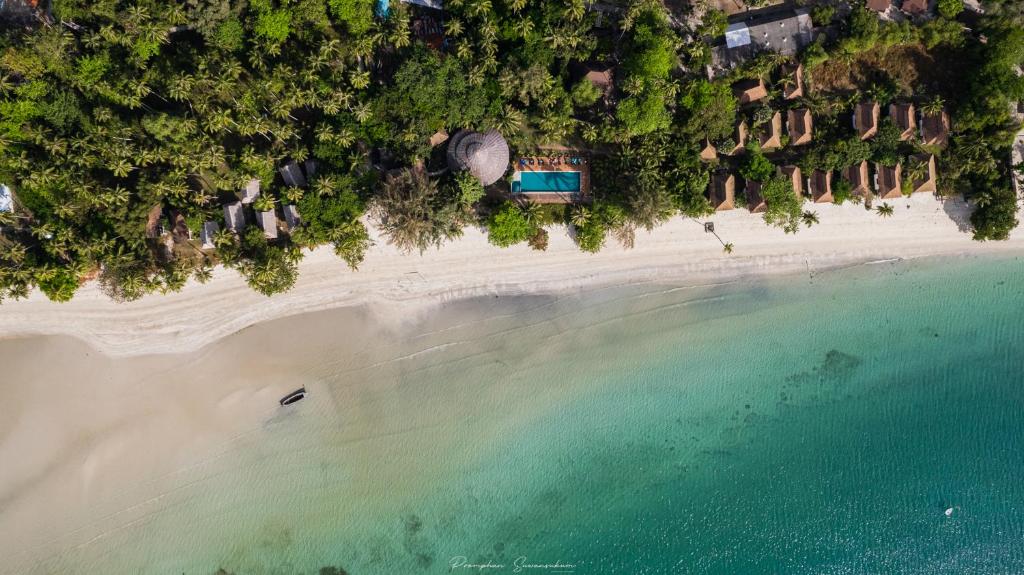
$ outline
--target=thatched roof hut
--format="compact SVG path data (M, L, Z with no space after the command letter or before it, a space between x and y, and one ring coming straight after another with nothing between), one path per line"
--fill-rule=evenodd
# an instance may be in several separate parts
M804 108L792 109L788 111L788 129L790 137L790 145L803 145L811 142L813 135L813 118L809 109Z
M467 171L477 178L485 186L493 184L503 176L508 167L509 161L509 149L507 143L500 133L495 130L491 130L485 133L463 130L456 134L449 142L447 158L449 167L454 171Z
M890 116L901 132L901 140L905 141L909 140L913 137L917 127L915 107L913 103L890 104L889 111Z
M735 208L735 176L729 173L719 172L712 175L709 187L708 194L709 200L712 206L716 211L731 210Z
M865 101L857 104L854 109L853 120L853 125L862 141L872 138L877 133L880 119L880 104L876 101Z
M883 199L893 199L901 197L902 193L902 167L899 163L893 167L876 164L876 194Z

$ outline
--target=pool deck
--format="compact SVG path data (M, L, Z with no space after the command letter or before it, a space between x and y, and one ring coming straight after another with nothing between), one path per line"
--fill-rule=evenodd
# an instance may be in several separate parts
M590 195L590 159L588 155L571 150L560 151L547 155L524 156L519 158L515 161L514 168L517 172L580 172L580 189L578 194L562 192L520 192L512 194L512 198L525 198L535 203L554 204L564 204L589 201ZM572 164L567 160L573 156L582 160L577 164ZM534 160L533 164L528 163L530 159ZM521 160L527 160L525 166Z

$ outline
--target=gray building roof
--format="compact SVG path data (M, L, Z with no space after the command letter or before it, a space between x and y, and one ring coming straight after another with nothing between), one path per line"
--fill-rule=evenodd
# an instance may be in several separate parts
M242 197L241 202L244 204L251 204L260 194L260 181L257 179L251 179L242 192Z
M442 0L400 0L405 3L413 4L425 7L439 10L443 10L443 4Z
M242 202L239 201L224 205L223 209L224 209L226 229L235 232L239 232L245 227L245 220Z
M292 161L278 169L287 186L303 188L307 185L306 179L297 163L293 161Z
M214 240L215 235L219 232L219 225L213 221L208 221L203 224L201 232L201 247L204 249L211 249L215 247Z
M300 225L301 221L297 206L290 204L283 207L285 219L289 229L294 229Z
M745 61L759 53L770 51L786 55L792 55L813 41L813 23L809 13L805 8L791 11L775 12L767 15L733 23L727 29L724 43L717 46L713 52L714 64L723 67L731 67Z
M274 239L278 237L277 228L277 220L274 210L262 212L257 212L257 222L263 230L265 235L269 239Z

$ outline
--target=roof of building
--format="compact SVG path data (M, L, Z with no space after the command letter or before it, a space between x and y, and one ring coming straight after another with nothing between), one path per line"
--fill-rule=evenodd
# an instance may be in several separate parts
M850 166L844 170L844 176L851 185L851 192L857 195L863 196L870 193L869 171L867 161L862 161L861 163Z
M447 131L443 129L440 129L431 136L428 140L428 142L431 147L435 147L443 143L449 139L449 135Z
M290 187L297 187L302 188L306 187L307 183L306 179L299 166L296 161L292 161L279 168L279 171L286 185Z
M779 148L782 144L781 140L782 134L782 119L781 112L776 111L770 120L762 127L762 131L759 138L760 147L764 150L771 150Z
M813 201L817 203L831 203L833 200L831 184L832 182L832 171L814 170L809 180L808 188Z
M274 210L270 210L256 213L258 223L263 230L266 238L270 239L274 239L278 237L277 220Z
M428 8L439 10L443 10L443 4L442 0L401 0L401 2L412 4Z
M785 83L783 93L785 99L795 99L804 95L804 84L803 80L804 70L802 63L799 63L794 67L790 65L783 68L784 80Z
M901 131L901 140L907 140L913 137L916 127L915 106L911 103L892 103L889 108L889 114L893 121Z
M256 179L250 180L242 191L241 202L244 204L251 204L260 194L260 180Z
M747 180L745 190L748 210L752 213L760 213L767 210L767 205L763 197L760 192L762 187L761 182L751 180Z
M508 168L509 160L509 148L504 138L495 129L484 133L463 130L452 137L448 147L448 166L455 171L464 170L468 171L486 186L493 184L502 177Z
M902 194L902 168L900 164L893 166L887 166L876 164L875 168L876 174L876 194L883 199L891 199L900 197Z
M0 212L11 212L13 209L13 197L10 189L7 185L0 184Z
M813 24L809 12L803 8L792 11L773 12L731 24L726 30L724 46L715 53L716 64L723 66L732 66L742 62L761 52L771 51L791 56L813 40Z
M938 114L922 114L920 129L922 140L922 144L927 145L945 146L948 142L950 126L950 121L949 116L944 109Z
M245 219L242 202L238 201L223 206L225 218L226 229L236 232L241 231L245 225Z
M216 222L212 221L205 221L201 231L201 247L204 249L210 249L215 247L214 241L215 235L219 232L220 228Z
M767 97L767 91L764 83L762 79L754 80L741 80L733 85L734 94L738 100L740 105L752 103Z
M853 122L854 128L858 133L861 139L865 140L874 136L877 132L879 124L880 112L880 104L876 101L860 102L854 107Z
M778 168L779 173L790 179L794 191L797 196L802 196L803 190L803 185L801 171L799 167L795 165L786 165Z
M726 46L729 48L737 48L747 46L751 43L751 39L749 29L745 22L738 22L728 25L725 34Z
M799 109L791 109L788 113L788 129L790 138L789 145L803 145L811 142L813 135L813 118L809 109L805 108Z
M735 176L729 173L718 172L712 175L709 187L709 199L713 208L718 211L735 209Z
M593 68L588 70L584 77L588 81L594 86L605 92L611 89L613 85L613 77L612 68L599 69Z
M923 14L928 12L929 4L929 0L903 0L902 5L902 10L911 14Z
M717 158L717 151L714 145L713 146L709 140L705 140L705 145L701 150L699 155L700 159L707 161L711 161Z
M874 11L880 12L884 12L888 10L892 5L891 0L867 0L867 8Z
M742 120L736 125L734 132L734 138L735 147L727 152L730 155L735 155L744 151L749 134L749 130L746 121Z
M284 216L289 229L293 229L300 225L301 219L296 205L292 204L288 204L283 207Z
M935 156L931 154L918 154L912 157L913 162L920 162L924 164L925 168L924 178L913 182L913 193L926 192L930 192L934 193L937 191L936 170L936 163Z

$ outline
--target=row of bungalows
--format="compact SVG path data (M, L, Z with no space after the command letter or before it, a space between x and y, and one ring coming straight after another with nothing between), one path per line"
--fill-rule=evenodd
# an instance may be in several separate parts
M246 209L254 203L261 193L260 180L252 178L240 193L240 200L223 205L224 221L225 229L237 234L242 233L247 224ZM287 186L303 188L307 186L307 178L311 178L315 171L315 163L311 161L305 162L305 175L297 162L292 161L278 170ZM253 211L255 222L263 231L267 240L277 240L279 233L279 221L275 210ZM215 248L214 239L221 227L214 221L205 221L201 230L201 248L210 249ZM294 230L302 223L297 207L293 204L284 205L282 209L288 231Z
M804 68L802 63L784 65L781 69L782 76L781 80L783 88L782 92L784 100L794 100L804 95ZM739 105L743 106L756 103L768 97L768 90L763 78L742 80L733 84L733 92Z
M841 176L850 184L852 194L869 199L873 193L884 200L902 197L904 172L901 163L894 166L874 165L874 179L869 172L869 162L864 161L842 170ZM777 168L779 174L790 180L795 194L803 199L805 190L814 203L831 203L835 200L833 194L834 172L826 170L813 170L804 180L799 166L788 165ZM713 173L708 190L708 198L713 208L718 211L735 209L736 178L734 174L724 171ZM910 192L916 193L937 191L936 156L929 154L919 154L912 159L922 166L922 174L912 182ZM753 213L763 212L768 208L760 192L762 183L754 181L747 181L744 189L749 210Z
M950 118L945 109L933 114L924 113L918 114L913 103L892 103L888 109L889 116L900 131L900 140L907 141L913 139L918 133L920 144L931 146L945 147L948 142L950 127ZM881 119L881 105L875 101L865 101L854 106L853 127L862 140L871 139L877 134Z
M809 144L813 139L814 121L810 110L806 108L790 109L786 115L785 122L786 134L783 131L784 122L782 113L777 110L758 132L757 140L761 149L766 152L778 151L783 145L783 136L788 135L790 146L801 146ZM741 120L735 127L733 135L733 148L726 150L718 150L709 140L705 140L703 148L699 152L700 159L707 161L712 161L716 159L719 153L726 155L733 156L743 153L750 135L746 120Z

